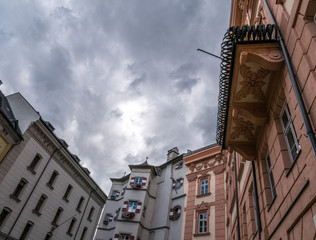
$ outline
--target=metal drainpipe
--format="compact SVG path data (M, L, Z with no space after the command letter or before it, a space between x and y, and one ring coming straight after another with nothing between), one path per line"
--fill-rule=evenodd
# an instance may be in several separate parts
M234 167L235 183L235 189L236 201L237 219L237 224L238 240L242 239L241 238L240 233L240 228L239 213L239 209L238 192L237 175L237 171L236 156L236 152L234 152Z
M255 196L256 208L256 212L258 223L257 222L258 226L259 240L261 239L261 235L262 229L260 215L260 211L258 197L257 184L256 180L255 165L253 160L252 162L252 169L253 181Z
M62 148L55 148L55 149L51 155L45 166L36 182L28 197L25 202L22 208L14 222L10 230L5 239L6 240L9 238L12 231L16 224L24 209L33 193L39 182L42 176L51 160L53 156L57 151L61 149Z
M89 202L92 194L95 190L96 189L92 189L89 195L89 197L86 204L85 208L82 215L77 229L75 234L74 238L75 240L78 233L81 223L87 208Z
M281 48L284 55L285 60L288 71L292 84L295 95L302 115L307 134L308 137L311 143L314 153L315 157L316 155L316 139L314 131L313 131L311 123L307 113L303 99L297 82L294 75L293 68L291 64L290 57L284 42L281 32L269 7L269 5L266 0L264 0L266 7L273 24L275 25L275 28L278 35Z

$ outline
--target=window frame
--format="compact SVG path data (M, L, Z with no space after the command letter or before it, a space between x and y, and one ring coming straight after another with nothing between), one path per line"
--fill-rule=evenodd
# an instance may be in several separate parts
M205 175L201 177L198 180L198 193L196 197L198 198L207 196L211 195L210 188L211 179L211 175L207 175L206 177ZM208 184L207 191L209 192L205 193L202 194L202 182L206 180L208 180Z
M62 214L62 212L65 210L61 207L59 207L56 212L53 220L51 223L51 225L56 226L58 225L58 222Z
M135 177L134 181L134 185L138 184L142 185L143 177Z
M20 202L21 200L19 198L22 194L25 189L25 188L28 183L28 182L25 178L21 178L21 179L15 189L11 195L10 193L10 198L14 199L15 201Z
M70 223L67 231L67 235L72 236L73 236L72 232L74 228L74 226L77 220L76 218L72 218L71 222Z
M284 138L285 138L288 151L291 160L291 164L293 164L295 162L299 155L301 151L301 147L298 140L294 126L290 110L289 110L287 102L285 102L280 114L280 120L282 127ZM289 132L292 136L293 140L293 144L294 145L290 146L290 141L288 136ZM283 118L286 114L287 121L286 126L284 122L284 118ZM295 153L292 153L294 149L295 146L296 150L294 157L293 154Z
M12 211L11 209L7 207L3 207L3 208L0 215L0 227L5 223L8 217Z
M273 202L277 195L276 190L276 186L274 181L273 170L271 163L271 160L269 152L268 151L265 158L266 164L266 165L268 176L270 189L271 193L272 201Z
M95 208L92 206L90 210L88 215L87 220L91 222L92 220L91 219L94 213Z
M27 171L28 169L34 176L36 173L36 171L35 171L38 166L40 161L42 158L42 156L38 153L37 153L31 162L27 167Z
M42 194L37 203L35 207L32 211L34 213L39 216L42 214L40 212L47 199L47 196L44 194Z
M85 199L83 196L81 196L77 205L76 209L80 214L81 212L81 208Z
M70 183L67 187L67 188L64 194L63 199L64 200L68 203L69 201L69 197L71 192L73 188L73 187Z
M59 172L55 170L54 169L53 173L52 173L50 178L46 185L50 188L53 189L54 189L54 185L59 174Z
M131 212L136 213L136 212L138 201L129 201L127 209L127 212ZM131 203L133 203L133 206L135 203L135 209L132 205L131 207ZM132 211L130 211L131 208Z
M87 233L88 228L85 226L83 229L80 239L81 240L83 240L85 237Z
M29 235L31 230L34 225L34 223L30 221L28 221L23 230L19 238L19 240L23 240L27 239L27 238Z
M210 210L208 206L207 208L201 209L196 211L195 214L195 234L192 235L196 237L203 236L209 236L210 234ZM206 214L206 232L203 231L202 233L200 230L200 215L202 214Z

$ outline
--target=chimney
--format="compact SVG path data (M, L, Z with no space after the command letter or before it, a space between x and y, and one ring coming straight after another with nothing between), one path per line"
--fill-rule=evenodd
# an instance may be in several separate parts
M167 157L167 161L169 161L173 159L178 156L179 156L179 151L177 147L175 147L170 150L168 150Z

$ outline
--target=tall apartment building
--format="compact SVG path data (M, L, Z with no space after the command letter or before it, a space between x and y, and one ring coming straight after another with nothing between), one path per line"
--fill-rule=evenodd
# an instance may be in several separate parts
M222 44L219 107L217 129L217 143L229 151L226 164L227 182L226 194L227 204L227 239L315 239L316 215L316 188L312 186L316 183L316 147L315 140L316 118L316 24L313 20L316 10L315 1L307 0L276 0L237 0L232 2L230 25Z
M104 208L98 227L95 240L116 240L120 239L129 240L148 239L146 240L181 239L184 201L185 194L183 184L185 169L183 165L183 155L179 155L178 148L174 148L168 151L167 162L159 166L155 166L148 164L147 159L144 163L137 165L129 165L131 173L120 178L111 178L112 184L108 200Z
M80 159L69 151L67 144L64 140L58 138L54 132L54 127L48 122L43 120L30 104L18 93L5 97L1 92L1 133L2 143L8 140L9 150L4 151L1 146L0 179L0 239L80 239L92 239L103 207L106 201L107 197L93 180L90 175L89 170L80 165ZM6 123L3 119L3 104L5 103Z
M183 158L186 168L186 175L184 183L184 190L186 194L183 223L183 240L203 239L216 240L225 240L225 219L226 213L225 194L225 166L226 156L221 151L220 146L213 144L194 151L189 151Z

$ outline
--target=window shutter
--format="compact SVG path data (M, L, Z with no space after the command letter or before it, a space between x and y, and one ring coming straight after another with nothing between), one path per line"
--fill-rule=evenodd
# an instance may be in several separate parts
M145 186L147 182L147 178L143 177L142 180L142 186Z
M118 190L116 193L116 197L117 199L120 195L120 192Z
M170 209L169 215L169 219L173 219L174 213L174 209Z
M119 238L119 234L114 234L114 239L112 240L118 240Z
M180 185L183 186L184 179L182 177L180 180Z
M178 206L177 217L180 218L181 214L181 206Z
M122 212L125 212L127 209L128 201L124 201L122 209Z
M136 213L140 213L142 204L142 202L138 202L137 205L135 213L136 211Z
M176 181L174 180L172 180L172 188L175 189L176 185Z
M118 214L119 210L116 210L115 214L114 215L114 221L116 221L118 217Z
M130 185L134 185L135 177L131 177Z
M109 222L112 222L113 218L112 214L109 218Z
M135 238L135 236L131 235L130 238L130 240L134 240Z
M121 195L122 197L125 193L126 188L125 186L122 190Z

